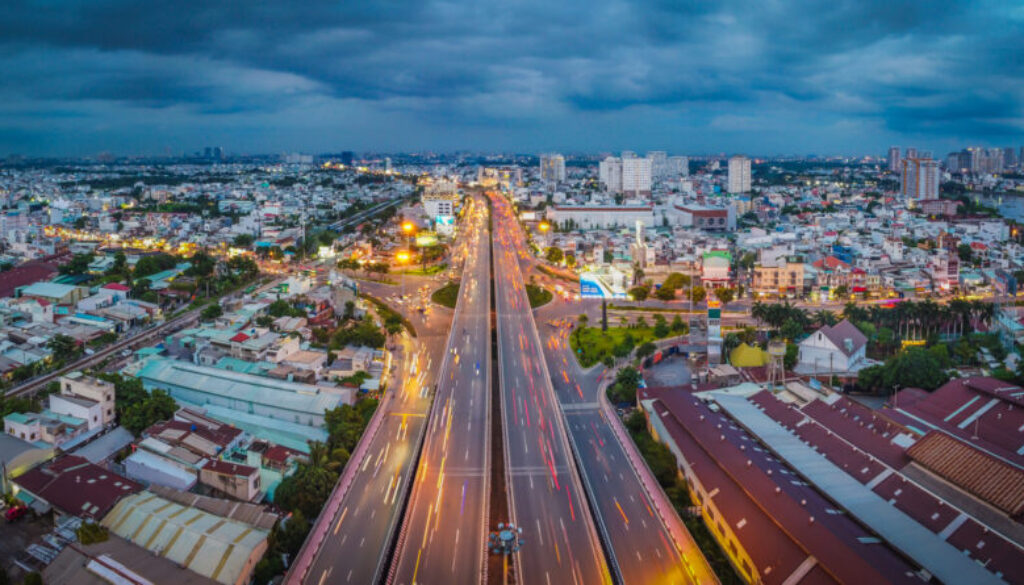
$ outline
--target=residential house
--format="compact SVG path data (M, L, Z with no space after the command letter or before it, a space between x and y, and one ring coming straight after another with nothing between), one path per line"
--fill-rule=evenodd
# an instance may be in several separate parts
M845 319L833 326L824 326L799 343L799 360L795 371L802 374L827 373L842 374L856 371L867 364L865 356L867 337L849 321Z

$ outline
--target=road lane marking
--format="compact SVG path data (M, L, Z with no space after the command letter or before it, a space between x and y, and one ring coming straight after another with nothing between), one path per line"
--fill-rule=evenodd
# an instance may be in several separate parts
M342 523L347 514L348 510L348 505L343 510L341 515L339 518L333 531L333 534L337 534Z

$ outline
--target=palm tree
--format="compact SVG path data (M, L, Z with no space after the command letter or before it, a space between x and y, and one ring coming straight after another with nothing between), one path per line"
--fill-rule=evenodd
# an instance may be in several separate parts
M844 306L842 313L844 318L852 322L867 320L868 316L867 311L861 307L854 301L848 301Z
M990 323L996 313L996 306L995 304L979 300L971 301L972 312L976 315L977 322L986 324Z
M814 314L813 321L817 327L832 326L837 322L837 318L835 314L827 310L819 310Z
M324 443L320 441L310 441L309 446L308 465L311 470L330 472L335 470L331 468L337 465L330 460L328 446Z
M959 298L955 298L948 305L952 315L953 325L953 336L962 336L965 329L965 322L969 322L971 307L969 301ZM959 325L959 333L957 330L957 325Z
M641 282L645 274L642 268L640 268L639 264L634 264L633 280L634 286Z
M755 301L751 308L751 317L761 324L765 322L768 310L768 306L764 303L760 301Z
M916 326L919 332L919 322L920 312L917 304L911 301L904 303L904 312L907 323L907 338L918 338L920 337L919 333L916 336L914 332Z

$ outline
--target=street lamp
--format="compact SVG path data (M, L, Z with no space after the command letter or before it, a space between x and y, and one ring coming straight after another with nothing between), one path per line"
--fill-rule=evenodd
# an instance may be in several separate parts
M550 224L546 221L541 221L538 225L538 229L542 234L547 232L550 228Z
M396 252L395 257L399 264L406 264L410 261L411 257L410 252L403 250ZM401 284L401 295L404 302L405 296L405 272L403 269L400 276Z

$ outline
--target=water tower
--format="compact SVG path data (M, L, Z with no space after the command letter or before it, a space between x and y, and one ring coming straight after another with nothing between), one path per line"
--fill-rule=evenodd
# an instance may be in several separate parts
M787 346L784 341L779 340L769 342L768 347L769 360L767 374L768 384L773 391L784 382L784 360Z

